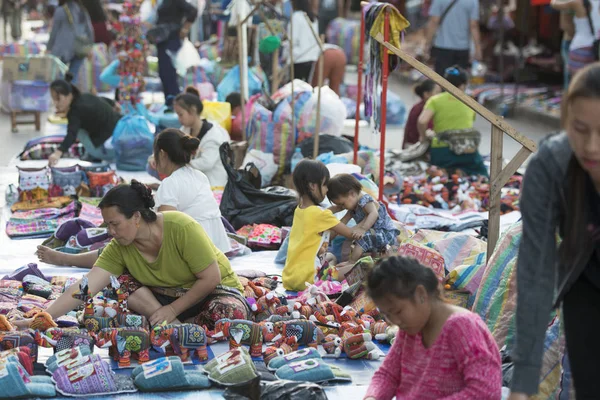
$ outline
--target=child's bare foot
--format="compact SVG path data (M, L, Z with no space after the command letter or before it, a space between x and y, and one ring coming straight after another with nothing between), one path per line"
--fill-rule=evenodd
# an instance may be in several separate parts
M66 265L64 254L60 252L45 246L39 245L35 254L38 256L39 261L49 264L56 265Z

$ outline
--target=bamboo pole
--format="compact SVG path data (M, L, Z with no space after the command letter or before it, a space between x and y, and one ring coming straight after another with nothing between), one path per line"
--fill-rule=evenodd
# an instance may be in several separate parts
M242 24L238 24L237 28L238 38L238 55L239 63L240 85L241 111L242 123L242 128L245 132L246 124L246 112L245 108L246 100L246 87L245 83L247 79L247 73L244 73L245 70L242 66L245 60L244 61L244 56L242 34Z
M314 136L313 151L313 158L316 159L319 153L319 147L321 120L321 95L323 83L324 54L323 39L324 38L320 38L317 32L315 32L312 22L306 13L304 15L307 22L310 28L312 34L319 47L320 53L318 61L318 88L317 101L316 120Z
M295 113L294 82L294 67L293 44L293 15L291 16L289 25L290 29L289 47L290 59L290 69L291 91L291 100L292 116L291 130L293 135L297 134L296 133L295 128L296 120Z

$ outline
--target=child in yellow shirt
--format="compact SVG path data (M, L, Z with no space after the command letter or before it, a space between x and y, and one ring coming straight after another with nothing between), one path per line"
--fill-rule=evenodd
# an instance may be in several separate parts
M329 230L348 238L352 237L352 230L337 219L330 210L325 210L319 207L327 195L327 186L330 176L328 169L322 162L310 160L303 160L295 168L293 174L293 181L299 196L299 204L295 211L292 228L290 233L287 259L282 275L284 288L288 290L301 291L306 288L305 282L314 283L315 266L318 261L317 255L323 240L323 233Z

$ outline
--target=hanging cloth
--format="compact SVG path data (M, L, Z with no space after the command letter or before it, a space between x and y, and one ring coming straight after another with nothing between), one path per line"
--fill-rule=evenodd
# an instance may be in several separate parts
M365 14L365 33L369 35L366 39L370 41L369 53L370 55L364 93L365 115L368 118L373 117L376 131L380 128L380 120L379 115L381 108L379 104L380 98L379 88L381 83L384 51L388 51L389 56L389 72L393 71L400 65L400 59L373 38L379 33L384 34L386 7L389 13L389 34L388 42L399 49L401 45L401 38L402 32L411 25L399 12L396 8L387 3L378 2L368 5Z

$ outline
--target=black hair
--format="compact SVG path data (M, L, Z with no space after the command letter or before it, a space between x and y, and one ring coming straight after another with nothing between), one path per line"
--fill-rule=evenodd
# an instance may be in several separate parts
M593 239L588 229L586 212L589 196L593 194L587 188L589 176L573 153L568 167L566 180L569 184L569 189L566 197L563 240L560 247L559 258L563 267L571 269L577 268L580 262L584 262L580 257L585 253L585 249L594 246ZM567 128L569 110L574 101L578 99L600 99L600 63L593 63L578 71L573 78L562 101L561 122L563 129Z
M149 223L157 221L157 215L152 209L155 205L152 194L152 190L145 185L134 179L130 184L121 184L109 190L97 206L101 209L109 208L114 206L118 208L120 213L128 219L132 218L135 212L139 212L143 220Z
M455 64L454 66L447 68L444 73L444 78L452 84L457 87L467 84L468 80L468 76L466 71L459 66Z
M76 86L71 83L74 77L70 72L67 72L64 79L54 80L50 85L50 90L55 92L60 95L66 96L72 94L74 99L78 98L81 94L80 90Z
M178 129L170 128L159 133L156 138L154 144L154 157L157 163L159 159L158 155L161 150L165 151L170 160L175 164L179 166L183 166L189 164L193 154L197 151L200 143L199 139L185 134Z
M322 162L314 160L307 160L309 159L299 162L293 172L293 182L300 198L305 195L316 205L320 204L322 202L315 198L310 188L310 184L317 184L320 192L323 184L327 185L330 178L330 173L326 166Z
M202 114L203 110L203 104L200 98L199 91L195 88L191 86L188 86L183 93L176 96L174 102L188 112L193 114L192 107L193 107L198 115Z
M328 190L327 197L333 202L341 197L346 196L350 193L353 192L360 194L362 190L362 186L360 182L352 175L348 174L340 174L331 178L327 184Z
M227 96L225 101L229 103L230 103L232 110L242 105L241 98L241 94L238 92L232 92Z
M373 299L380 299L387 295L393 295L402 299L413 299L417 286L422 285L430 296L440 299L442 298L439 281L432 269L426 267L413 258L398 256L393 256L379 261L370 272L367 279L367 287L368 295Z
M311 21L312 22L316 21L316 17L313 12L312 7L310 0L292 0L292 7L294 11L302 11L306 13ZM305 32L305 34L309 34L309 32Z
M433 80L429 79L426 79L416 85L414 89L414 93L420 98L423 99L425 93L433 91L436 85L436 84Z

